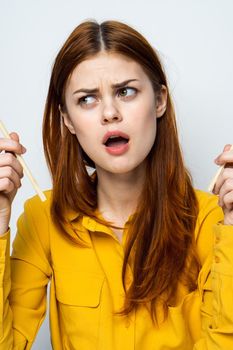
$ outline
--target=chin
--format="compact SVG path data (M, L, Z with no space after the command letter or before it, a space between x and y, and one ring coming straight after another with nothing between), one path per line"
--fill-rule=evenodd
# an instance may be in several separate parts
M110 172L114 174L117 174L122 175L120 174L124 175L122 174L127 174L134 170L135 169L131 169L125 168L127 169L115 169L111 171Z
M115 163L114 160L106 162L102 162L104 163L98 165L96 162L96 169L98 174L98 171L102 172L102 171L113 174L117 174L121 175L133 173L134 174L139 171L142 171L145 166L145 161L140 159L136 162L130 162L128 158L127 160L119 159L118 158L117 163L115 158Z
M139 165L135 165L129 166L129 164L128 164L124 166L114 167L112 167L109 169L106 170L114 174L120 174L118 175L123 174L121 175L126 174L134 173L134 172L139 170Z

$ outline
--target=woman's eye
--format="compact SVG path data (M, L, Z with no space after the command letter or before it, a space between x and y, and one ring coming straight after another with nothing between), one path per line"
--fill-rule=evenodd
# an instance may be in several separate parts
M121 89L120 89L118 93L119 96L123 97L127 97L132 96L136 94L136 89L131 87L125 87Z
M84 96L79 99L78 103L81 105L87 105L91 104L96 101L95 97L90 95L91 96Z

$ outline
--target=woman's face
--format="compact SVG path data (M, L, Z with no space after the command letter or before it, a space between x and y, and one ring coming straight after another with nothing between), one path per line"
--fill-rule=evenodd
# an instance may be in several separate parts
M97 172L101 170L117 174L127 173L143 165L145 160L153 145L156 135L156 119L164 114L166 106L166 88L164 87L159 98L155 98L151 82L138 63L120 54L102 52L94 57L86 60L77 65L67 83L65 93L66 112L62 114L66 125L72 133L76 135L82 148L95 164Z

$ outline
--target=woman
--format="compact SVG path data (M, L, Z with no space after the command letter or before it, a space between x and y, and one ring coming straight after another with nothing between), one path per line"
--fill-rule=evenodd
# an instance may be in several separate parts
M44 115L43 134L45 152L53 181L53 191L46 191L47 201L43 204L37 196L27 201L24 212L18 222L18 232L13 245L11 277L9 263L9 223L11 203L20 184L23 170L12 153L1 153L0 184L1 194L0 201L1 229L0 233L2 297L0 349L30 349L45 315L47 284L51 281L50 298L51 337L53 349L105 349L146 349L150 350L173 349L230 349L233 345L233 306L232 297L233 253L233 173L230 165L233 161L233 154L227 145L215 162L226 165L213 190L219 197L194 190L188 173L184 166L177 135L174 112L165 75L157 55L145 38L127 25L114 21L109 21L99 24L89 21L81 24L73 31L58 54L53 68ZM0 149L21 154L25 152L16 133L12 133L12 140L0 139ZM95 170L91 175L87 170L88 166Z

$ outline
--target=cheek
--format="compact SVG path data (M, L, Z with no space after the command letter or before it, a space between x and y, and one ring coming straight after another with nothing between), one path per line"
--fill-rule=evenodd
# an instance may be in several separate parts
M139 126L138 127L138 132L140 132L142 136L147 135L147 136L151 135L151 137L155 136L157 124L157 120L156 116L155 109L151 107L150 108L146 107L148 108L142 108L137 110L137 117L135 120L135 125Z
M91 158L92 158L92 155L95 154L95 148L96 150L95 143L97 138L96 135L96 127L94 130L92 127L85 124L84 125L81 123L78 128L77 126L75 129L76 136L79 143L84 152Z
M90 149L91 149L91 145L90 138L87 137L84 133L77 131L76 134L77 139L81 147L84 151L84 152L88 154Z
M80 119L78 121L77 119L79 118L70 118L72 121L73 128L74 130L74 134L75 134L78 141L84 152L87 146L89 142L90 144L90 139L88 139L87 135L87 131L88 129Z
M156 118L150 126L148 124L148 129L146 134L146 131L144 135L145 142L145 146L148 152L148 154L154 144L156 137L156 133L157 129Z
M80 117L80 116L76 114L77 115L72 115L70 118L72 121L75 133L80 143L86 140L88 136L89 134L90 136L91 126L88 122L88 119Z
M144 113L142 118L138 118L138 124L137 122L138 128L138 133L140 136L140 145L146 154L147 153L148 153L152 147L154 143L156 137L157 125L157 120L154 108L151 108L146 111L144 109Z

